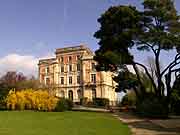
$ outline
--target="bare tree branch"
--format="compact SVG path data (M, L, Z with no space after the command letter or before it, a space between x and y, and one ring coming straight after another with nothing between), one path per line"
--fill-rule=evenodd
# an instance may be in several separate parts
M134 64L137 65L141 66L145 71L147 75L151 81L155 91L158 92L157 89L157 87L153 79L148 71L148 68L147 70L146 66L143 65L143 64L135 62Z
M155 55L156 53L156 49L155 51L154 46L144 41L141 41L141 43L146 45L151 48L151 49L154 53Z
M180 59L180 53L179 53L177 54L176 55L174 61L173 61L161 72L161 76L165 75L164 74L168 69L177 65L180 64L180 62L178 62L176 61Z

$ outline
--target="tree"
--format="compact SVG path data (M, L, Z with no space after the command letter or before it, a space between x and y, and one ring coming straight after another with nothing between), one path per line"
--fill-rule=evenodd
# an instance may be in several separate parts
M16 89L17 87L18 82L21 82L26 80L27 78L21 73L11 72L7 72L5 75L0 78L0 100L2 100L8 93L11 89Z
M154 57L148 56L147 59L147 63L148 71L150 72L151 76L156 83L157 81L157 74L156 63ZM149 79L149 84L150 82L149 86L150 86L152 91L154 91L151 81ZM159 66L160 64L160 70L164 69L163 68L163 63L162 65L161 60Z
M139 23L140 15L136 8L131 6L119 6L117 7L110 7L98 20L98 21L101 25L100 30L99 30L93 35L97 38L101 40L99 42L100 48L94 53L96 54L94 58L98 62L97 69L100 70L105 70L105 71L109 70L115 72L117 73L115 74L120 74L114 80L118 81L117 79L122 76L123 72L120 72L124 67L125 64L131 64L133 60L133 58L128 49L132 47L134 44L133 40L134 33L138 32L138 31ZM138 72L138 68L134 68L137 69L134 71ZM119 82L119 86L121 86L121 83Z
M139 67L143 69L150 81L153 87L155 95L159 100L166 98L166 105L168 107L172 88L171 83L172 73L179 71L179 68L176 68L179 63L180 56L179 52L180 48L180 21L175 8L172 0L144 0L143 4L144 10L139 12L135 7L129 6L118 6L110 7L98 20L101 26L100 28L94 35L99 41L100 48L95 52L96 56L93 58L98 61L99 65L97 67L98 70L109 70L117 73L118 75L123 64L128 64L132 65L135 71L141 93L146 94L146 89L144 85L143 81L140 76ZM132 47L136 47L139 52L144 51L151 51L153 56L155 60L155 65L156 73L155 75L157 79L155 81L149 70L149 67L145 65L134 60L132 55L129 51ZM177 49L177 54L174 60L168 65L166 65L164 69L160 69L160 56L163 51L167 51ZM167 82L163 82L163 78L165 78ZM167 95L165 95L165 87L167 92Z
M25 80L20 81L16 84L16 88L17 90L26 89L30 89L37 90L41 88L45 89L43 88L46 88L44 86L40 84L39 80L37 79L33 76Z
M180 115L180 108L179 110L180 102L180 75L179 75L175 77L177 78L176 79L173 85L172 90L171 98L170 102L171 104L170 103L171 107L171 111L179 115Z
M0 80L1 80L2 83L5 83L12 86L15 86L17 82L26 80L27 78L22 74L24 73L19 73L12 71L7 72L4 76L2 76Z
M123 70L119 71L118 75L113 77L113 80L118 83L117 84L115 91L118 92L123 92L127 93L127 90L129 90L133 89L136 94L139 98L140 94L140 92L138 90L138 84L137 79L135 75L136 74L131 73L125 65L123 68Z
M157 82L156 81L155 83L153 79L151 79L153 84L154 84L154 88L158 96L159 97L165 96L164 95L164 84L162 80L162 79L165 74L172 66L167 65L167 67L163 70L160 69L160 55L162 51L163 50L167 51L175 48L179 48L180 44L179 35L179 29L180 27L179 18L176 12L173 1L171 0L145 0L143 4L144 6L144 12L142 12L142 16L143 28L144 30L138 35L136 40L137 42L137 49L142 50L152 51L155 61L156 74ZM169 96L169 92L167 90L168 94Z
M31 89L38 90L40 87L42 88L44 88L43 86L41 87L40 85L39 81L32 76L31 78L26 77L23 73L19 73L12 71L10 71L8 72L0 78L0 100L2 100L8 93L11 89L19 90L26 89Z
M125 96L123 96L121 103L124 107L124 105L127 106L125 105L131 106L135 106L137 101L136 102L137 98L136 100L136 93L135 95L134 91L131 91L127 92Z

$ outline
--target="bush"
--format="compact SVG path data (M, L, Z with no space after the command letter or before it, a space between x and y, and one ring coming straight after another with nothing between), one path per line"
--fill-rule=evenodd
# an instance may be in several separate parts
M86 106L87 104L88 106L88 98L86 97L84 97L80 99L80 105Z
M70 110L72 110L73 104L73 102L71 100L63 98L60 98L57 103L55 109L55 111L60 112Z
M0 110L7 110L6 106L6 102L4 100L0 100Z
M170 99L171 103L170 101L171 107L171 112L177 115L180 115L180 107L179 109L180 105L180 91L175 89L172 91L171 97L171 101Z
M136 104L136 97L135 93L131 91L131 92L128 93L122 98L121 105L126 106L135 106Z
M23 90L19 91L11 90L6 98L6 101L7 109L12 110L30 110L47 111L53 111L55 109L56 105L58 99L53 96L49 95L50 94L46 91L41 90L35 91L34 91L31 89L27 90Z
M92 101L88 101L86 105L86 106L91 107L96 107Z
M80 101L80 105L91 107L108 107L109 105L109 99L103 98L93 98L93 100L91 101L88 100L88 98L81 98Z
M73 106L73 101L69 99L66 99L67 105L67 110L72 110Z
M180 115L180 107L179 109L180 105L180 101L177 102L173 104L172 105L171 107L173 108L171 109L172 113L174 113L176 115Z
M165 100L161 100L156 97L146 97L142 102L138 102L136 107L137 111L137 113L141 115L141 116L155 118L166 118L168 115L166 106L164 106L164 102L163 101Z
M109 105L109 99L103 98L94 98L93 101L93 105L95 105L97 107L108 107Z

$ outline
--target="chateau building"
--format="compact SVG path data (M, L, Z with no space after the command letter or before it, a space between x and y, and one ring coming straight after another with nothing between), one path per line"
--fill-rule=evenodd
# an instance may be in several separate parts
M95 68L96 63L97 62L93 60L93 53L90 49L83 45L78 46L70 47L56 49L56 53L55 51L56 56L55 58L39 60L39 78L40 82L46 85L53 86L53 88L55 92L54 94L59 97L63 97L68 98L74 101L75 102L79 102L81 97L85 97L89 99L87 100L91 100L94 98L108 98L112 104L117 99L117 95L115 91L115 83L112 78L112 74L111 72L107 72L101 71L102 72L97 72Z

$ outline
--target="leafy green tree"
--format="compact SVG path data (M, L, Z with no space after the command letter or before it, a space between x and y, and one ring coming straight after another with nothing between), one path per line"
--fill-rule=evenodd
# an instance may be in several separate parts
M135 74L131 73L125 65L123 68L123 70L119 71L118 75L113 78L116 83L117 81L117 85L115 91L118 92L123 92L127 93L127 90L129 90L133 89L138 97L139 95L140 97L140 92L138 90L138 82L136 77Z
M98 20L101 26L100 28L94 35L99 41L100 48L95 52L96 56L93 58L98 61L99 65L98 64L97 69L102 70L108 70L116 72L119 75L121 70L122 65L127 64L132 65L136 74L137 81L142 94L143 93L146 94L146 89L140 75L139 68L143 69L151 82L155 94L154 95L158 97L157 99L161 100L166 96L166 106L168 106L170 101L170 97L172 89L171 83L172 79L172 73L179 71L178 67L180 56L179 52L180 48L180 21L175 8L173 0L144 0L143 5L145 9L142 11L138 11L135 7L129 6L118 6L110 7ZM140 54L143 51L151 51L153 56L155 60L155 66L156 72L155 74L157 79L155 80L149 71L149 67L144 64L138 62L134 60L132 55L129 51L132 47L136 47ZM164 69L160 69L160 56L163 51L169 51L174 49L177 49L177 54L174 60L169 63L171 64L166 65ZM166 89L167 95L164 94ZM163 82L163 78L167 79Z
M118 87L120 92L121 91L123 87L124 89L131 86L129 84L136 89L136 83L135 85L136 80L132 79L131 75L126 76L128 72L125 67L125 64L132 64L133 62L133 56L129 53L129 48L133 47L134 43L133 39L134 35L134 34L139 32L139 27L141 27L139 21L141 17L139 13L136 9L135 7L129 6L118 6L116 7L110 7L98 20L98 21L101 25L100 29L93 35L97 38L101 40L99 42L100 48L94 53L96 54L94 58L98 62L97 69L100 70L105 70L105 71L109 70L115 72L119 75L115 77L114 76L115 81L119 83ZM139 72L136 66L133 63L133 65L138 76L137 77L139 81L140 77L138 73Z

